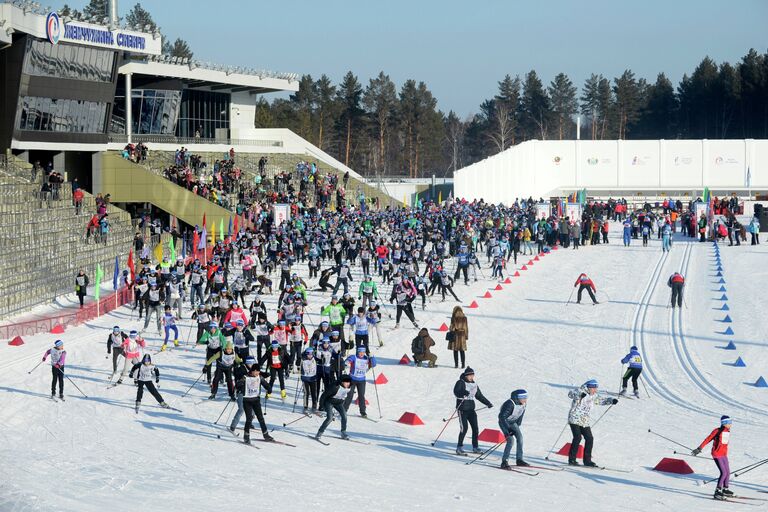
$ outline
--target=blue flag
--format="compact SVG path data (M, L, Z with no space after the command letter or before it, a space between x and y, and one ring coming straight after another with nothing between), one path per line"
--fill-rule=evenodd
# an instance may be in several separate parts
M119 259L116 255L115 260L113 278L113 290L117 290L118 286L119 270Z

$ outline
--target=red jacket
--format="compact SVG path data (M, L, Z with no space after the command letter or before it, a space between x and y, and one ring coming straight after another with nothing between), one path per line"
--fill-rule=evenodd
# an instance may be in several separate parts
M379 258L385 258L387 257L389 253L389 249L385 246L381 245L376 248L376 253Z
M576 285L581 285L589 287L594 291L592 292L596 292L596 289L592 281L588 278L586 274L582 273L577 279L575 282L574 287L578 286Z
M712 457L727 457L728 453L728 448L730 433L730 427L720 427L713 430L707 438L699 445L699 449L703 449L709 442L713 442L711 453Z

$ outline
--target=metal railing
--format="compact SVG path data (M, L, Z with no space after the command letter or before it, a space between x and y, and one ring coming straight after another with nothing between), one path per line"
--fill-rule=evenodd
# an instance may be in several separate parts
M160 143L180 145L205 144L215 144L233 146L274 147L283 147L283 141L277 140L241 139L218 139L191 137L179 137L168 135L131 134L131 143ZM108 139L110 143L128 144L128 135L119 133L110 133Z

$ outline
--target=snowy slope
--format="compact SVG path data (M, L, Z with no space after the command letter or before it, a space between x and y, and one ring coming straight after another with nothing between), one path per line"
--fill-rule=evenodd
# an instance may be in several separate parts
M140 414L134 414L135 387L105 388L112 364L106 356L105 339L113 324L127 330L140 325L126 308L63 334L68 349L68 375L90 397L84 400L67 380L65 404L49 400L50 369L45 365L28 374L55 336L43 334L29 338L23 347L0 346L2 462L0 473L0 510L90 511L103 510L204 510L244 503L280 505L287 510L333 510L363 501L363 509L455 510L469 506L482 510L503 510L512 505L525 510L718 510L729 505L707 501L714 487L696 485L696 480L717 475L712 461L683 457L697 473L683 477L649 470L679 447L647 433L650 428L692 448L716 426L721 413L734 417L730 465L735 469L767 456L768 390L751 386L760 374L768 377L768 351L761 296L768 280L764 247L720 247L727 300L721 301L712 245L677 241L670 255L662 255L660 245L623 247L616 238L607 246L552 251L498 292L490 279L455 287L464 306L476 299L479 309L466 309L470 324L468 364L475 369L478 384L496 408L478 412L480 428L497 428L496 413L513 388L525 387L531 396L523 427L527 460L541 463L566 422L569 388L596 377L605 391L617 392L622 369L619 361L632 343L640 345L647 364L641 400L621 400L595 428L595 461L633 472L543 471L535 477L501 471L452 455L459 426L452 422L435 448L430 445L453 410L452 388L458 375L441 333L433 329L439 368L431 369L397 365L416 331L412 329L389 330L394 323L385 318L386 346L375 353L389 384L377 386L383 417L378 423L359 419L355 405L350 409L349 434L371 445L348 443L329 437L338 433L338 422L328 427L327 448L304 436L317 430L320 419L304 419L284 433L279 426L299 416L292 414L294 378L290 379L287 402L270 401L266 418L276 438L298 446L294 448L255 442L256 451L212 425L226 404L222 398L209 403L205 386L199 383L185 399L180 396L200 374L205 351L182 348L154 357L162 375L160 393L183 413L158 409L149 395ZM580 271L587 271L597 283L600 305L566 303L574 280ZM738 493L768 498L768 469L761 468L732 483ZM415 308L420 324L435 329L448 320L455 302L440 303L434 296L426 311ZM687 274L686 309L672 312L666 280L675 269ZM417 413L426 425L413 427L395 422L406 411ZM368 385L369 416L378 420L376 394ZM309 310L315 323L322 295L312 293ZM744 369L730 365L739 355L748 363ZM162 340L151 334L147 340L157 348ZM182 337L187 337L189 320L182 320ZM731 338L738 350L722 350ZM497 465L500 451L487 460ZM493 299L479 298L490 288ZM719 322L728 312L733 323ZM721 335L729 325L735 335ZM556 448L570 440L564 434ZM727 301L729 312L717 311Z

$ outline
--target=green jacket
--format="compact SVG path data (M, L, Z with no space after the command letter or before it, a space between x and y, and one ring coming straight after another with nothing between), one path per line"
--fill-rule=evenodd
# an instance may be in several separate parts
M217 331L212 334L208 329L203 333L200 339L196 344L208 344L208 341L213 338L219 338L220 346L223 347L226 345L227 341L223 334L218 328Z
M342 325L344 322L344 318L347 312L344 307L340 304L332 305L334 304L330 304L321 309L321 315L328 316L330 325Z
M362 281L359 287L358 294L360 298L364 294L371 294L375 297L379 297L376 284L373 280L369 281Z

